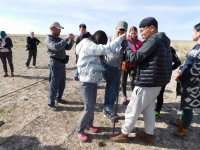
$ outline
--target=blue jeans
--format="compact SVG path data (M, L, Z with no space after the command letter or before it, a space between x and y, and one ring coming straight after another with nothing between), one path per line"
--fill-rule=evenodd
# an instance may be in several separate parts
M65 88L66 72L65 66L57 67L53 65L49 65L49 83L48 100L48 104L50 105L55 104L55 100L56 98L60 99L62 96Z
M85 129L88 127L93 127L94 113L95 106L96 102L97 92L97 84L95 83L81 82L80 84L81 96L83 100L84 104L84 109L80 117L77 125L76 130L79 134L83 134Z
M103 76L106 81L105 97L104 106L105 107L113 108L115 102L117 98L119 91L120 80L121 72L119 68L114 67L104 64Z

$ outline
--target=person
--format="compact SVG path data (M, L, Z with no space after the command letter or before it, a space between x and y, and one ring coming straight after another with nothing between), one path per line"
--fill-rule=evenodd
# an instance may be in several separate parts
M122 69L122 86L121 84L122 90L122 100L121 100L123 105L128 105L129 101L127 98L127 94L126 89L128 74L129 75L131 84L131 88L133 91L134 87L134 83L133 83L136 72L136 67L137 63L125 62L127 61L123 62L124 63L126 63L126 67L123 71ZM127 39L131 44L132 51L134 52L141 47L142 43L143 42L139 40L137 35L138 31L136 27L134 26L133 26L129 28Z
M175 135L179 137L183 137L188 135L188 129L190 126L192 122L193 114L193 110L194 108L199 109L200 107L200 88L199 90L200 84L200 34L200 23L199 23L194 26L194 28L192 36L193 41L197 42L197 44L187 53L186 58L184 62L179 68L176 78L176 82L180 82L182 88L181 97L181 103L180 107L182 111L182 114L181 119L178 119L174 121L174 125L177 125L179 128Z
M107 54L105 58L105 62L103 64L104 69L103 72L103 76L106 82L105 94L103 110L104 117L105 117L112 121L112 122L116 119L116 115L113 108L114 108L114 104L118 96L120 80L121 72L121 62L122 58L120 53L116 52L112 52L112 53ZM121 35L127 32L128 24L128 23L124 21L121 21L117 23L115 35L109 39L108 38L108 42L110 42ZM116 48L117 49L121 49L121 45Z
M164 99L163 97L166 85L162 86L161 90L157 97L157 102L155 110L155 117L157 120L160 116L160 112L162 108ZM172 47L170 47L170 48L172 55L172 63L173 61L172 70L173 70L177 69L181 64L181 62L179 58L176 53L176 50Z
M49 60L49 78L50 84L49 82L48 101L48 106L51 108L56 108L56 106L57 102L61 102L62 100L63 90L64 92L65 86L66 74L65 65L68 61L69 58L67 56L65 52L65 50L69 50L72 48L73 44L74 36L70 34L68 36L66 39L59 38L61 30L65 28L61 26L59 22L53 22L50 26L50 28L51 34L46 37L45 44L48 50Z
M82 39L87 38L91 36L90 32L87 32L87 29L85 28L87 28L85 24L83 23L79 25L79 28L80 34L77 38L76 41L76 45L78 45ZM78 68L75 73L74 78L75 81L79 81L79 77ZM76 55L76 64L78 60L78 55Z
M84 130L87 128L89 128L91 132L97 132L98 130L97 128L93 126L94 114L94 109L96 101L97 91L97 86L98 82L102 79L102 66L100 60L100 56L103 55L107 54L111 52L116 50L117 51L115 52L120 53L120 52L116 47L120 46L122 42L125 37L125 35L120 36L114 40L110 43L106 44L107 42L107 36L105 32L100 30L98 30L89 38L83 39L76 47L76 53L79 57L77 65L78 69L78 71L80 74L80 88L81 94L84 104L84 109L79 119L76 130L78 133L78 138L82 141L87 141L88 137L85 133Z
M29 66L32 56L33 58L33 63L32 63L34 67L36 67L36 63L37 51L37 45L41 42L35 37L34 36L34 32L30 32L30 36L27 37L27 41L25 42L27 42L26 47L28 51L28 58L26 63L25 64L28 69L29 67Z
M127 142L129 138L128 137L129 134L133 129L140 114L143 113L145 131L140 131L136 133L136 136L141 137L148 144L152 144L153 140L154 131L155 125L155 120L154 113L155 101L160 91L162 86L166 85L170 81L172 70L172 58L170 48L170 39L166 36L164 32L158 32L158 24L157 20L153 17L146 17L141 21L139 26L140 28L140 32L141 36L144 40L142 45L135 53L131 50L126 50L126 55L128 60L134 63L136 62L138 63L137 67L136 76L134 82L135 86L132 94L131 99L127 107L125 114L125 122L121 129L121 133L113 137L112 140L114 142Z
M9 75L8 76L7 62L7 60L10 67L10 71L11 71L10 77L14 77L14 67L13 62L12 49L10 49L14 46L13 45L11 38L7 36L6 32L5 31L1 31L0 34L1 38L0 39L0 56L3 66L3 67L5 74L4 73L3 77L8 77Z

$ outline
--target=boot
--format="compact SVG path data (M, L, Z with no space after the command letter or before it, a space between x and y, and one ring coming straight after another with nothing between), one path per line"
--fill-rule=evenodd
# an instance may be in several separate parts
M121 133L117 135L110 140L113 142L128 142L129 138L128 139L128 135L123 135L125 134Z
M8 73L6 72L3 77L8 77Z
M182 137L187 136L188 130L189 129L181 128L175 133L175 136Z
M174 125L180 128L181 130L183 123L181 119L176 119L176 120L171 122L172 124L173 125Z
M139 131L136 133L136 137L138 137L142 139L144 141L149 145L151 145L153 142L153 135L148 134L143 131Z

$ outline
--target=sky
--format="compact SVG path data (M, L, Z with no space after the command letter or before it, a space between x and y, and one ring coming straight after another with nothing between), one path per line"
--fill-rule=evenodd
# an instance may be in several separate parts
M170 39L175 40L191 40L192 35L191 35L194 25L200 22L200 0L166 0L168 1L160 0L0 0L1 11L0 16L0 31L5 30L9 34L28 34L33 30L37 36L37 34L49 34L49 27L52 22L57 21L64 27L61 33L63 35L71 33L78 35L79 31L78 27L80 23L86 23L88 32L93 33L98 30L103 30L110 36L114 34L116 25L119 21L123 20L128 22L129 27L134 26L138 27L141 20L147 17L154 17L157 19L160 32L165 32Z

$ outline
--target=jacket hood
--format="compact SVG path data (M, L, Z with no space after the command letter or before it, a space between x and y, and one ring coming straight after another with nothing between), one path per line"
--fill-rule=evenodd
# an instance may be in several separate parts
M167 46L165 47L170 47L170 40L166 35L164 32L158 32L160 33L156 33L155 35L158 40L158 43L160 41L164 41L165 45Z

